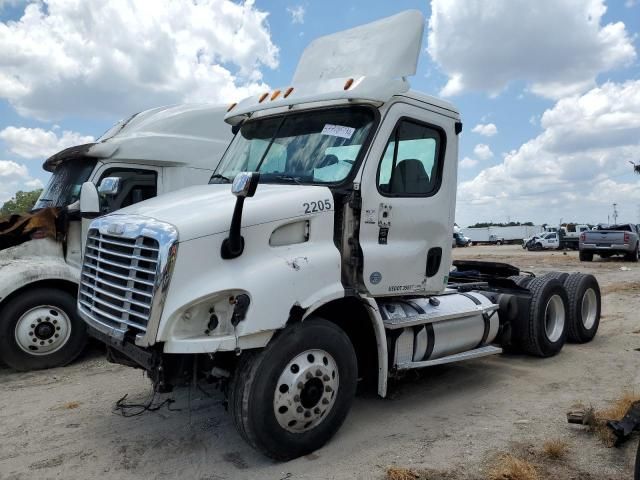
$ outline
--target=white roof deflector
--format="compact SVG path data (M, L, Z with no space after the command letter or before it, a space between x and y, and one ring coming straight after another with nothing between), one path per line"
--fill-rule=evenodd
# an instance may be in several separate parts
M415 75L422 42L425 19L419 10L408 10L393 16L314 40L304 51L294 74L293 84L304 83L336 78L363 76L369 76L389 79Z

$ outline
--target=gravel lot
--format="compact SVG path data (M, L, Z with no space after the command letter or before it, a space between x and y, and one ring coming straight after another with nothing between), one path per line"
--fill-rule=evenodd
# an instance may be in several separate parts
M635 441L623 448L608 448L581 427L566 424L565 413L576 400L602 407L625 390L638 390L640 349L640 265L613 259L580 264L576 252L526 252L518 246L480 247L454 249L454 257L509 262L536 273L554 270L590 272L596 275L603 291L603 316L598 336L590 345L567 345L557 357L543 360L513 355L503 355L415 372L393 385L391 398L383 400L371 394L358 397L344 426L328 445L311 455L286 463L274 463L247 447L235 431L218 393L209 397L199 390L175 392L172 408L128 418L111 413L115 402L127 393L129 401L142 401L149 396L150 384L139 371L106 363L98 346L89 349L83 357L66 368L21 374L0 366L0 479L55 478L72 479L103 478L270 479L322 479L385 478L385 468L394 465L416 469L432 469L432 479L484 479L493 460L503 452L535 457L546 439L557 438L569 442L569 454L564 460L546 463L542 478L618 479L631 478Z

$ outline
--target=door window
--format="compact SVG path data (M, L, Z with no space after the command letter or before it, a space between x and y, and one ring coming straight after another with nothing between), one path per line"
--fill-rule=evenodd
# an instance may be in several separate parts
M108 213L156 196L157 194L157 172L152 170L136 169L113 168L105 171L100 180L106 177L120 177L120 191L114 196L107 196L102 199L101 206L103 213Z
M442 165L442 136L440 132L426 125L408 120L400 120L390 137L386 147L379 167L377 180L380 193L386 196L431 196L439 189Z

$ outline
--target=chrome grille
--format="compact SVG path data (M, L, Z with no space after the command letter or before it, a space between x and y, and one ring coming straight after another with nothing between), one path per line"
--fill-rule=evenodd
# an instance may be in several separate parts
M156 239L145 236L138 236L134 238L124 238L103 234L97 229L89 229L84 257L78 303L80 308L100 322L119 329L128 326L145 332L150 317L159 259L159 244Z

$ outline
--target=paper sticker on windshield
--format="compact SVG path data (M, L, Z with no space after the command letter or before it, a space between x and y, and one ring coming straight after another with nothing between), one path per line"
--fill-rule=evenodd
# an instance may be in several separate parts
M324 135L328 135L347 139L351 139L352 136L355 131L355 128L351 127L329 124L325 124L325 125L321 133Z

